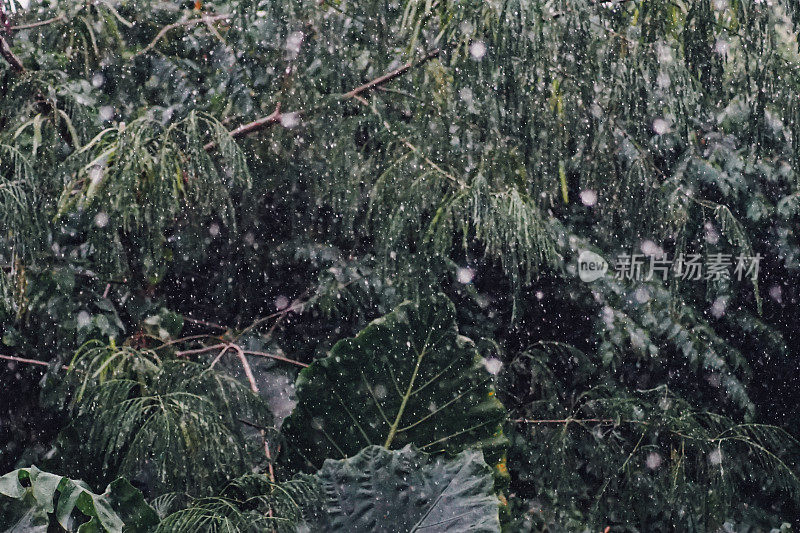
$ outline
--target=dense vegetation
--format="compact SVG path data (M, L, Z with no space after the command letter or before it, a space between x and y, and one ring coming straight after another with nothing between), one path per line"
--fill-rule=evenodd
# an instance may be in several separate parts
M800 518L800 351L800 235L800 49L797 39L800 10L791 0L222 0L206 2L44 0L25 8L15 0L0 0L0 473L0 529L106 531L788 531ZM618 256L639 253L644 273L660 256L728 260L731 273L636 276ZM590 250L611 264L606 275L589 282L578 277L578 255Z

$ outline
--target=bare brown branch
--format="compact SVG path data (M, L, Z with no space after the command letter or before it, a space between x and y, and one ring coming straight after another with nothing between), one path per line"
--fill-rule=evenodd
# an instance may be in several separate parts
M33 364L41 366L50 366L50 363L44 361L32 359L23 358L19 357L0 354L0 359L2 359L19 363ZM62 365L62 369L67 370L69 367L66 365Z
M439 48L429 52L424 56L415 62L409 62L402 66L353 90L343 95L343 98L353 98L391 81L404 74L411 69L424 63L438 56L440 52Z
M0 34L0 54L3 58L11 67L15 72L20 73L24 72L25 69L21 61L11 50L5 38Z
M16 25L10 27L11 30L15 31L27 29L30 29L47 25L60 21L67 21L66 15L62 13L58 15L49 19L44 20L32 23Z
M190 355L197 355L223 348L223 353L229 349L240 351L247 354L271 359L288 363L302 367L307 367L307 364L281 356L257 351L244 351L237 343L221 343L198 348L175 352L177 357L186 357Z
M220 20L225 20L231 17L229 14L212 15L204 15L203 17L176 22L163 27L152 41L143 49L137 53L134 57L142 55L154 48L163 37L170 31L177 28L192 26L203 23L209 24L208 23Z
M340 96L342 100L353 99L357 99L363 102L362 95L387 83L401 76L410 70L425 63L438 56L440 52L439 48L429 52L421 58L415 61L410 61L394 70L370 81ZM230 132L231 137L238 138L260 131L280 122L281 120L280 104L278 104L274 112L269 115L238 127ZM216 147L216 143L210 142L203 147L207 151L213 151ZM293 114L300 115L306 114L302 111L297 111Z

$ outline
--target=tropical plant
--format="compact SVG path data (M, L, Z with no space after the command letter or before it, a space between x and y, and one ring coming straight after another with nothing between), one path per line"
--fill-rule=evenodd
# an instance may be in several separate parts
M82 482L42 471L33 466L29 468L16 470L0 477L0 494L12 499L2 503L2 516L0 524L7 531L45 532L50 530L50 525L56 523L68 531L89 532L102 530L118 533L124 531L145 532L158 525L158 518L155 512L145 501L140 492L131 486L123 477L111 483L103 494L95 494Z
M469 339L457 334L454 306L441 294L416 304L403 303L389 314L371 323L354 338L339 341L327 357L317 361L301 372L296 382L298 405L282 427L287 443L287 459L298 468L319 466L329 457L350 457L367 446L378 445L388 449L401 448L411 443L426 452L459 451L468 446L478 446L498 454L505 443L501 427L505 412L491 385L492 377Z
M0 467L7 524L87 530L208 531L293 530L653 531L784 530L798 520L798 390L800 159L800 10L792 0L466 0L334 1L218 0L187 2L0 0L0 380ZM609 269L593 282L581 279L577 262L589 251ZM131 518L116 493L149 518ZM696 277L685 264L707 259ZM110 492L96 495L87 487L109 485Z

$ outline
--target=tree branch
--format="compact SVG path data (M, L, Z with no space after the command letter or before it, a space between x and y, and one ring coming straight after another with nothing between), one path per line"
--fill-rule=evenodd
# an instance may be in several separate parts
M245 354L268 358L288 363L305 368L308 364L281 356L263 352L243 350L237 343L220 343L195 349L184 350L175 352L177 357L183 357L205 353L219 349L224 348L223 353L228 350L232 349Z
M424 56L415 62L409 62L402 66L351 91L343 95L343 98L352 98L360 95L372 89L387 83L404 74L411 69L420 65L438 56L440 52L439 48L429 52Z
M340 100L355 99L361 99L362 95L391 81L401 76L410 70L421 65L438 56L440 52L439 48L429 52L421 58L415 61L410 61L398 68L390 72L372 80L342 95ZM231 137L236 138L242 137L269 127L281 121L280 103L273 112L269 115L238 127L230 132ZM210 142L203 147L207 151L213 151L216 147L216 143ZM298 111L294 114L303 115L304 111Z
M0 54L3 58L11 67L15 72L20 73L24 72L25 68L20 60L11 50L5 38L0 34Z
M512 422L524 424L562 424L567 425L571 423L582 424L586 424L591 423L609 425L615 425L623 423L649 425L646 421L642 421L622 419L614 419L610 418L606 419L596 418L578 419L574 418L558 419L528 419L520 418L518 419L511 419Z
M18 25L14 25L9 28L14 31L34 28L47 25L59 21L66 21L67 19L64 13L62 13L52 18L32 23ZM82 5L79 9L82 9Z
M143 49L135 54L134 57L137 57L147 52L156 46L156 45L170 30L180 27L192 26L203 23L209 23L214 21L223 20L230 18L230 14L221 14L219 15L210 16L204 15L203 17L176 22L163 27L152 41Z
M265 117L260 118L254 121L238 127L230 132L231 137L238 138L267 127L280 121L281 117L280 108L280 102L273 113Z
M45 361L23 358L19 357L0 354L0 359L2 359L20 363L32 364L49 367L51 364ZM62 369L67 370L69 367L66 365L62 365Z
M246 375L252 391L255 395L261 395L251 368L247 360L245 353L242 348L235 344L228 345L234 348ZM263 440L265 453L267 461L270 482L275 483L275 478L272 455L270 449L268 439L265 430L261 430L260 433ZM270 518L273 513L271 505L269 511ZM221 357L224 351L216 358Z
M255 351L244 350L243 353L250 355L268 358L275 360L286 362L298 366L305 368L310 365L295 360L276 355L263 352Z

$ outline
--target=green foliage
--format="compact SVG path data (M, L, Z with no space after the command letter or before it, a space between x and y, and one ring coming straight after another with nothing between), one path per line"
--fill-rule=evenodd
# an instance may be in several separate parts
M140 481L156 493L177 489L193 494L204 494L221 482L245 472L260 462L259 456L264 450L248 427L269 427L271 418L266 403L236 379L197 363L171 360L165 362L153 372L141 375L142 365L130 364L130 375L105 380L81 393L76 403L74 424L64 434L65 452L82 463L105 475L118 473ZM153 369L146 353L138 353L132 359L148 361L143 368L149 372Z
M794 459L785 451L797 448L797 441L783 429L769 425L738 422L722 415L698 410L665 386L629 394L612 383L599 383L597 371L585 354L567 345L543 343L520 355L508 368L502 379L507 403L517 422L510 433L509 469L515 473L512 484L520 495L537 495L560 514L545 513L539 520L540 525L549 522L575 526L589 517L598 528L604 525L651 525L688 530L713 530L730 517L724 513L737 507L748 480L753 480L770 493L797 494L800 484ZM646 504L653 497L670 503L668 508L652 508ZM731 462L734 457L748 457L745 463ZM600 459L614 455L615 462Z
M495 396L489 375L471 340L457 334L454 305L443 295L435 295L417 303L405 302L387 315L371 323L354 338L338 341L329 355L302 371L297 381L298 406L282 427L287 441L287 461L295 467L310 468L320 464L328 457L349 457L368 445L378 444L391 449L413 444L425 452L458 451L471 446L487 449L497 456L505 441L499 426L506 412Z
M254 532L259 531L292 532L304 519L304 514L319 506L321 495L316 480L311 476L303 476L278 484L272 483L263 475L247 475L232 481L219 496L195 500L187 507L170 514L165 517L156 531L160 533L173 533L203 531Z
M400 450L390 451L380 446L369 446L350 459L326 460L317 476L325 495L324 506L326 511L318 522L311 523L315 530L335 532L415 532L431 530L446 532L500 532L498 514L499 502L494 492L491 470L483 461L481 452L473 450L464 451L451 459L430 457L409 445Z
M313 471L332 458L342 471L360 453L412 464L410 478L453 463L397 449L412 443L427 453L482 449L500 474L509 435L507 529L711 530L784 527L797 513L798 336L800 172L800 12L794 0L563 0L344 2L237 0L191 2L43 1L23 10L16 0L0 0L0 37L24 68L0 57L0 377L0 461L4 470L35 463L100 486L124 474L148 496L173 503L161 530L269 529L322 520L308 478L286 481L298 470ZM607 259L645 249L678 254L761 254L763 269L745 279L620 279L579 282L573 269L579 252L591 249ZM294 401L291 394L297 364L311 365L297 379L298 407L282 429L273 427ZM496 384L478 354L503 371ZM273 481L268 474L278 453L284 460ZM482 487L488 476L477 466L472 482ZM281 406L270 414L265 397Z
M151 377L159 371L161 360L155 352L146 350L137 350L128 346L117 347L113 342L107 345L97 340L92 340L84 344L76 351L69 368L70 376L76 381L80 382L73 396L73 403L78 403L82 401L87 388L102 384L110 380L131 378L135 381L142 382Z
M10 505L7 501L0 501L1 512L0 525L8 531L47 532L51 524L57 524L67 531L89 532L104 531L111 533L120 533L124 530L133 533L150 531L159 522L156 513L144 500L141 493L122 478L111 483L103 494L94 494L85 483L43 471L33 467L16 470L0 477L0 495L14 499Z

